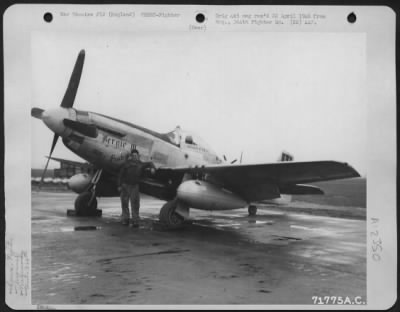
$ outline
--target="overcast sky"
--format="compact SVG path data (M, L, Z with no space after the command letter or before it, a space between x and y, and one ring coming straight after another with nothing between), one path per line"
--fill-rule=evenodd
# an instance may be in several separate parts
M287 32L195 33L177 32L168 34L161 32L70 33L40 32L33 35L31 40L32 60L32 106L46 109L59 106L63 96L78 53L82 49L86 49L86 60L74 108L101 113L137 124L159 132L168 132L177 126L197 133L220 155L224 154L231 160L238 158L243 150L243 163L275 162L283 149L288 151L299 161L334 160L347 162L362 174L366 174L366 133L367 128L365 35L361 33L293 33ZM32 132L32 168L42 168L51 145L53 133L39 120L31 118ZM60 139L52 156L75 160L81 159L65 148ZM49 168L59 167L57 163L51 162Z

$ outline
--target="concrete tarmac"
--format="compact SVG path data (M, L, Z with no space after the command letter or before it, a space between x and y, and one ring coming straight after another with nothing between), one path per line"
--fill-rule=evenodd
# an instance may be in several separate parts
M120 224L120 204L118 198L101 198L97 201L104 214L101 218L67 217L66 210L72 208L76 193L34 192L32 194L32 304L133 304L146 305L187 304L203 305L214 304L313 304L313 296L339 296L353 298L361 296L361 302L366 302L366 220L338 218L305 214L284 208L259 209L257 216L249 217L246 209L218 212L191 210L193 222L180 231L163 231L154 225L163 202L143 195L140 212L142 219L140 227L135 229Z

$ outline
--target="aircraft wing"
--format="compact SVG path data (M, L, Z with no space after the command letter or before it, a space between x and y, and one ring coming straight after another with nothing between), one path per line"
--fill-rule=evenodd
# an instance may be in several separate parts
M85 168L91 168L94 166L89 163L86 163L69 160L60 158L53 157L49 157L47 156L45 157L55 161L62 163L64 163L75 166Z
M249 201L255 201L279 197L282 189L288 189L298 184L339 179L356 177L360 176L358 172L346 163L331 161L315 161L311 162L284 162L260 164L218 165L213 165L194 167L160 168L157 170L159 174L169 174L169 175L189 173L196 174L206 174L209 178L221 183L223 187L228 188Z

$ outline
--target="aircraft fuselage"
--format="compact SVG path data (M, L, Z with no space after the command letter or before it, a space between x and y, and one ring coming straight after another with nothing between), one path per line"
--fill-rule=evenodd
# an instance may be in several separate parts
M208 147L196 141L196 137L178 129L166 134L158 133L130 123L100 114L72 109L59 108L53 112L55 118L66 118L78 123L65 126L61 120L54 120L50 117L44 121L50 129L61 136L66 147L82 158L96 166L110 172L115 172L125 160L126 155L133 149L138 150L142 161L152 161L158 167L197 166L208 164L219 164L223 161ZM95 130L88 136L85 129L81 129L85 125L91 125Z

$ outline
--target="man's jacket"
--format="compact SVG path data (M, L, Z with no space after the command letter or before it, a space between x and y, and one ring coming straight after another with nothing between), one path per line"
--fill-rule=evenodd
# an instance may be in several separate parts
M145 169L154 165L150 162L144 162L132 160L132 161L125 162L122 166L119 173L118 184L119 185L124 184L135 185L139 183L142 176L143 176L144 170Z

